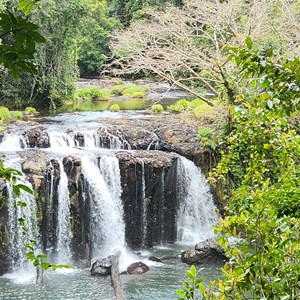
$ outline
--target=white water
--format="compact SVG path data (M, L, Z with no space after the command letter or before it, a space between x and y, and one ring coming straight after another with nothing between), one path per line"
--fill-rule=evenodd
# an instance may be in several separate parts
M0 151L17 151L22 150L22 146L25 147L26 147L26 140L23 136L15 134L5 134L3 140L0 145Z
M50 140L51 150L56 151L54 150L61 151L63 147L64 148L75 147L74 137L72 137L69 135L65 133L58 131L50 131L48 132Z
M57 259L58 263L71 263L72 252L70 247L71 245L72 236L70 214L70 197L68 187L68 179L63 167L62 161L59 161L60 171L60 179L58 189L58 209L57 232L57 246L56 250L57 254Z
M19 197L15 197L13 192L13 188L11 183L7 183L8 195L7 203L8 209L8 224L9 246L9 251L12 270L23 269L29 265L26 259L26 254L29 250L25 248L25 244L30 242L30 240L37 240L38 235L37 224L37 219L36 215L37 211L36 207L36 203L33 195L22 190ZM32 189L31 183L27 182L25 178L21 178L16 184L20 183L25 185ZM27 230L24 235L18 220L21 218L24 220L24 226ZM22 202L27 205L23 207L18 206L16 202ZM20 169L15 162L11 165L11 167Z
M101 257L106 257L114 253L119 250L121 251L120 268L121 269L123 263L129 266L125 261L131 260L125 246L125 227L123 219L123 209L120 197L121 193L120 172L117 158L113 157L103 156L100 161L100 168L98 167L96 159L91 159L90 157L84 156L82 159L82 170L87 183L87 190L91 203L90 222L91 226L92 255L93 259Z
M106 139L108 139L109 149L131 149L131 147L130 145L121 132L119 132L119 135L121 136L116 136L110 133L108 129L106 127L102 127L102 130L104 130L105 138ZM96 146L100 148L105 148L103 138L100 133L95 135L96 142Z
M177 220L178 241L189 243L197 243L206 239L214 236L213 227L218 222L218 216L215 205L213 203L212 195L210 191L210 188L204 176L201 172L199 168L196 167L194 163L183 157L180 157L178 175L178 186L181 202L179 205L178 219Z

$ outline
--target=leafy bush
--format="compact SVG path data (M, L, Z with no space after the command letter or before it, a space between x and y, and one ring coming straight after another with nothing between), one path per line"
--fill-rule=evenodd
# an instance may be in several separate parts
M148 88L144 86L140 86L133 84L122 84L114 86L111 90L111 93L118 96L124 96L136 98L143 98L147 89Z
M185 109L183 105L177 103L167 106L167 110L172 113L180 113L184 111Z
M96 87L91 87L93 88L86 88L78 89L76 93L75 99L81 98L82 99L86 101L96 100L103 101L108 101L110 98L109 93L110 95L110 91L105 89L100 89Z
M154 104L156 105L152 105L151 110L152 113L161 113L163 110L163 106L160 104Z
M23 117L23 116L22 112L18 111L14 111L12 112L11 113L12 117L17 120L21 120Z
M207 104L203 102L202 101L201 105L195 107L193 110L195 117L199 118L200 117L207 115L207 114L212 112L213 111L213 107L212 107Z
M8 109L9 108L7 108L3 106L1 106L0 109L0 120L4 121L4 122L10 119L11 117L11 115Z
M195 99L190 102L189 103L187 109L192 110L197 107L202 105L203 103L203 101L202 100L197 98L198 99Z
M26 107L25 109L25 113L30 114L28 115L33 115L37 114L37 110L35 108L31 107Z
M211 138L213 136L214 132L211 128L205 127L201 128L198 131L198 136L200 139L203 138Z
M191 102L185 99L181 99L177 101L178 104L183 106L184 108L185 111L188 107L190 103Z
M120 106L118 104L114 104L110 106L109 109L109 110L113 112L117 112L120 111Z

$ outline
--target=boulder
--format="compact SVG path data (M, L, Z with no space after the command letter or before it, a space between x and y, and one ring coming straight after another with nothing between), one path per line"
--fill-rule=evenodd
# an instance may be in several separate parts
M50 146L50 139L48 133L46 132L46 128L42 127L38 127L25 131L23 134L26 140L27 147L32 148L49 148Z
M148 260L156 262L162 263L162 260L156 257L152 256L148 258Z
M104 258L102 259L97 260L92 264L91 271L91 275L96 276L96 275L100 276L104 276L112 274L111 273L111 259L109 258Z
M148 271L149 269L149 267L145 264L141 262L134 262L136 263L132 263L127 269L127 273L130 274L142 274Z
M215 262L222 260L223 261L227 259L224 251L222 247L217 243L215 239L208 239L206 240L201 242L195 245L194 249L189 249L181 253L181 261L190 265L195 264L199 264Z

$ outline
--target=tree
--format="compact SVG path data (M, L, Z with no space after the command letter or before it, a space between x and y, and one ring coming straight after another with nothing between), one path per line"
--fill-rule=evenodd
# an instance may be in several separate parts
M109 52L110 33L115 29L121 27L120 22L115 18L108 16L108 8L105 1L100 2L97 0L86 0L86 13L81 20L80 29L81 27L78 44L78 64L81 74L90 73L98 73L103 64L106 63Z
M278 50L284 45L289 53L299 52L299 46L296 42L299 32L299 10L294 9L300 1L290 3L283 0L272 1L264 0L255 0L250 2L241 0L232 0L225 3L205 0L201 1L188 0L182 8L176 7L170 7L163 11L151 10L147 11L149 17L148 21L134 23L123 32L115 34L113 42L111 46L115 60L108 67L109 72L113 66L113 74L120 75L137 73L141 72L154 74L188 91L213 106L213 102L204 95L207 90L216 97L223 97L225 92L230 104L234 101L235 91L240 79L236 77L235 68L224 52L224 47L231 45L239 46L243 44L247 36L251 36L256 43L262 46L275 45Z
M191 269L188 275L191 279L184 284L184 289L179 291L180 299L193 299L196 289L206 299L282 299L297 300L300 295L300 233L300 167L300 142L298 122L295 118L299 115L300 66L299 59L276 55L271 49L256 50L252 42L248 37L246 48L231 48L229 57L237 66L243 79L241 83L244 88L244 93L239 95L232 110L232 130L227 139L227 146L213 175L212 180L222 181L227 197L226 217L220 221L216 229L218 241L225 249L229 262L224 265L221 276L206 289L200 278L197 282L195 269ZM238 238L236 245L229 244L229 238Z
M38 26L20 15L15 16L12 12L8 10L1 13L0 18L0 26L3 30L1 36L7 43L0 44L0 65L12 72L13 76L18 79L20 72L35 74L36 68L32 62L36 48L36 43L42 43L45 41L38 31ZM58 265L46 262L47 256L41 253L37 254L36 249L37 242L35 240L31 240L24 245L28 250L26 254L27 258L37 269L37 283L42 283L43 270L46 270L50 268L55 271L58 268L73 268L69 265ZM0 177L12 183L13 187L13 191L17 198L20 196L21 190L31 194L34 192L26 185L18 182L22 173L14 169L4 167L2 161L0 161ZM20 0L18 8L20 10L24 10L26 14L30 13L34 5L40 1L38 0ZM18 221L24 235L28 234L24 219L22 217L18 219ZM19 206L21 209L26 206L26 203L21 201L16 201L16 206ZM0 8L4 9L4 4Z
M145 10L146 8L153 7L160 9L165 6L172 4L178 6L183 6L183 0L148 0L144 1L140 0L108 0L110 11L112 16L116 16L120 21L120 22L126 26L129 26L132 21L141 19L147 14Z
M19 43L13 51L17 58L21 56L20 69L14 70L19 67L18 59L12 59L9 57L4 57L4 62L6 69L2 69L0 75L0 80L2 88L0 92L0 98L3 105L23 107L30 105L35 105L40 107L53 108L62 101L71 97L75 89L74 83L78 76L77 57L77 45L79 33L78 22L85 12L86 8L82 2L78 0L67 1L51 0L44 0L39 3L39 9L27 17L16 11L17 1L10 1L7 5L7 13L4 14L12 17L17 16L17 20L22 20L26 18L27 23L33 24L34 28L33 37L35 38L34 42L28 42L28 38L23 42L26 47L25 52L20 51ZM18 81L13 81L7 72L7 68L11 70L21 79ZM23 29L20 32L20 36L31 37L30 35L24 33L24 27L28 32L27 28L20 23L16 25ZM37 34L37 28L41 28L42 36ZM38 37L42 43L39 47L36 45ZM20 73L28 65L33 68L27 68L27 72ZM5 47L12 47L8 46L9 40L7 40ZM17 37L17 41L23 41L21 38ZM29 56L24 57L27 52ZM6 38L11 38L7 34ZM8 23L3 20L4 24Z

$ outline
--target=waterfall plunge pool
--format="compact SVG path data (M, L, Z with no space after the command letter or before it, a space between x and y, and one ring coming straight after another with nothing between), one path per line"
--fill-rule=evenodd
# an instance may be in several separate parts
M0 299L5 300L14 300L18 299L35 300L45 299L54 300L80 300L84 299L93 300L110 300L114 299L113 289L110 284L110 277L90 276L90 269L61 270L55 272L49 271L45 272L43 285L35 285L35 271L32 267L31 271L18 272L4 275L0 279ZM173 300L177 298L176 290L181 288L182 283L186 280L185 270L189 269L189 266L176 259L181 250L186 249L187 245L177 244L158 247L147 250L143 250L139 252L139 259L149 265L150 269L148 272L141 275L122 275L121 279L125 288L127 300ZM196 268L198 269L202 268L200 275L208 281L214 278L218 275L222 264L205 264ZM162 263L157 263L146 260L151 255L161 258L165 258Z

